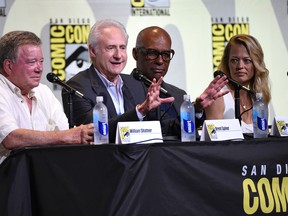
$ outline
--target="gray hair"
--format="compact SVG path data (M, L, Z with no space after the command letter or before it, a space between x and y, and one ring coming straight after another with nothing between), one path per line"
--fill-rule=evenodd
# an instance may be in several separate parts
M101 36L101 32L104 28L111 27L115 27L121 30L125 36L126 40L127 43L128 41L128 37L129 37L123 24L115 20L111 19L102 19L104 20L99 20L91 27L88 38L88 47L90 44L93 48L97 49L97 46Z

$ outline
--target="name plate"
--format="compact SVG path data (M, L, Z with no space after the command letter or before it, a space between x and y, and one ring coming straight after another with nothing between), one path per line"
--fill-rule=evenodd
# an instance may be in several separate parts
M134 143L141 144L148 143L163 142L162 132L161 129L160 122L158 121L132 121L130 122L118 122L116 134L116 138L115 143L118 144L125 144Z
M199 141L215 141L234 140L242 140L244 139L240 124L238 119L224 119L222 120L205 120L203 124L201 137Z
M275 116L274 119L271 130L271 135L276 136L288 136L288 117L285 117Z

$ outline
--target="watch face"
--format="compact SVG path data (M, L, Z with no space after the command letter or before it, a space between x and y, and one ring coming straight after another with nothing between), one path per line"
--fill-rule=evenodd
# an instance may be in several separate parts
M170 7L170 0L145 0L145 7Z

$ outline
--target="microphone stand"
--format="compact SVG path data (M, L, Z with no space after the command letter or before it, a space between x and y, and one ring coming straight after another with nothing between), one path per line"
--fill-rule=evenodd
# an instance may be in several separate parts
M68 116L69 128L73 128L74 127L73 114L73 98L72 100L73 94L76 92L72 91L69 91L68 94L68 111L67 109L68 113Z
M235 118L239 119L240 124L241 126L241 122L240 105L240 95L239 91L242 89L248 92L253 96L255 96L255 92L244 86L243 86L235 81L231 79L227 78L229 80L229 84L234 87L235 93L234 97L235 101ZM214 72L214 77L218 76L218 75L222 77L222 76L226 75L221 71L219 70Z
M241 126L241 122L240 107L240 93L239 93L241 88L242 87L238 85L237 87L236 85L234 86L235 94L234 92L235 96L234 94L235 106L235 119L236 117L239 121L239 122Z

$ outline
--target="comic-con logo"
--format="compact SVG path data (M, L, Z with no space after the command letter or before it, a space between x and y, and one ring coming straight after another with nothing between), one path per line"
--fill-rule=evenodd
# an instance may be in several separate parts
M276 121L276 123L278 130L280 134L280 135L284 136L288 136L288 123L287 123L284 121Z
M123 143L128 142L130 142L130 131L129 126L122 126L124 127L120 127L119 132L120 130L120 137Z
M60 78L63 82L68 80L77 73L89 67L89 55L87 46L87 42L88 36L90 29L90 25L55 25L51 24L50 27L50 46L51 64L52 72ZM57 89L57 85L55 85L53 90Z
M212 19L212 24L211 28L212 32L212 40L213 60L213 71L216 71L218 66L219 65L226 45L232 36L239 34L249 34L249 29L248 18L228 18L228 22L224 23L223 22L223 18L217 19L219 18L216 18Z
M241 174L244 177L242 185L243 191L243 209L246 215L288 215L282 213L287 213L288 182L288 163L281 164L281 163L274 164L272 163L268 164L264 164L247 165L243 165Z
M210 139L217 139L217 130L214 124L208 124L207 127L207 129Z
M131 0L132 14L132 16L170 16L170 10L169 12L170 6L170 0Z

